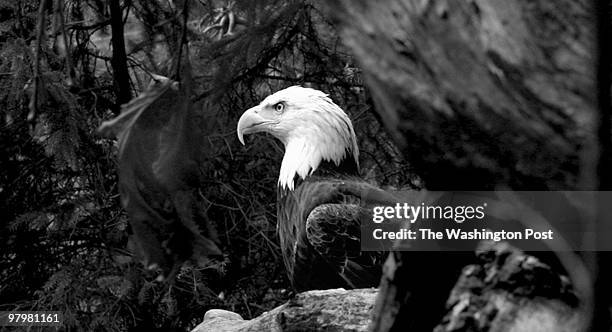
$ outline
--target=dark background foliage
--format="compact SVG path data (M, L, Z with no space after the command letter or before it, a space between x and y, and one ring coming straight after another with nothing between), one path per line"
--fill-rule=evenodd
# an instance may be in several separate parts
M341 44L334 28L316 6L287 0L197 1L133 0L85 0L22 1L2 0L0 4L0 100L3 119L0 134L0 230L0 310L58 310L63 312L68 330L124 330L135 327L182 329L195 327L209 308L227 308L250 319L282 302L290 295L275 234L276 179L283 151L281 144L267 136L248 137L247 147L241 146L235 136L235 125L241 113L274 91L295 84L313 87L327 92L352 118L361 148L362 173L367 180L389 186L421 186L417 178L408 178L408 166L381 128L355 62ZM202 133L201 168L207 179L198 190L205 204L201 207L216 228L225 259L201 270L184 266L174 284L157 283L127 249L128 219L120 207L116 174L116 141L99 137L95 131L101 122L114 117L125 94L118 93L119 66L128 66L129 95L136 96L149 82L151 73L172 76L186 39L194 84L194 106ZM113 19L125 28L126 57L117 59L111 40ZM46 19L40 36L36 35L40 3L47 3L42 14ZM231 11L237 23L232 28L219 17ZM107 3L121 5L122 17L114 17Z

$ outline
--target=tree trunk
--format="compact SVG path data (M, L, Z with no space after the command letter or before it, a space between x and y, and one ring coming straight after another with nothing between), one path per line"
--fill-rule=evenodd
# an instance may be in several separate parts
M378 114L416 173L430 190L487 190L502 185L521 190L572 189L593 189L594 181L584 181L583 157L586 152L591 159L597 130L597 96L594 10L591 2L586 0L535 1L475 0L390 0L383 2L360 0L336 0L325 4L345 43L352 51L363 70L366 84L373 97ZM405 330L408 326L420 331L431 330L442 315L441 308L444 295L449 293L451 281L456 279L461 260L451 253L403 253L393 253L386 265L375 312L374 331ZM433 263L433 258L449 264Z
M130 101L131 97L130 78L127 63L127 58L124 37L123 12L120 5L120 0L110 0L109 3L111 19L112 37L112 47L113 51L111 61L111 65L113 69L113 75L116 98L116 107L113 111L117 114L120 114L120 106Z
M447 332L470 331L475 332L498 331L574 332L582 330L587 322L588 316L580 306L577 296L568 279L560 276L549 267L538 260L505 243L483 242L477 252L479 262L464 269L447 302L447 312L441 323L433 330L437 332Z
M349 1L337 0L328 5L344 40L359 61L379 114L392 136L402 149L417 174L422 177L428 189L486 189L502 184L521 189L572 189L578 184L579 149L593 134L593 116L596 108L594 70L594 22L590 4L588 0L534 1L475 0L469 1L445 0Z

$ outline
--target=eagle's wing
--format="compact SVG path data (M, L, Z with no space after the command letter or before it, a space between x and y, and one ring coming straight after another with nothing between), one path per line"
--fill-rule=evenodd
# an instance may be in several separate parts
M361 252L361 225L362 217L370 213L369 204L373 201L378 202L389 201L393 199L383 191L361 180L344 178L310 177L291 192L279 192L278 220L277 224L282 251L289 278L297 291L315 289L373 287L378 286L382 268L382 264L386 256L386 252Z
M306 220L306 237L312 248L320 254L346 283L351 288L371 287L377 285L380 279L383 252L361 252L361 245L360 232L361 220L368 214L367 210L355 204L322 204L313 209Z

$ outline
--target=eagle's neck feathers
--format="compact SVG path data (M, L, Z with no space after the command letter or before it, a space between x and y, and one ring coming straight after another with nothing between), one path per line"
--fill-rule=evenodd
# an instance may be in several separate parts
M304 180L315 173L329 173L329 168L334 168L337 172L348 171L353 175L358 175L358 149L355 134L349 119L343 111L337 107L341 113L326 114L326 118L316 119L311 119L313 125L303 129L298 133L287 138L285 142L285 153L281 165L278 183L280 189L293 191L297 180Z

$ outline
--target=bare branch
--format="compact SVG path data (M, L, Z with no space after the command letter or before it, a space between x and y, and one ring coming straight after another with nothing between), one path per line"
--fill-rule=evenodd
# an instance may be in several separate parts
M112 37L112 43L113 51L111 63L113 70L113 75L117 99L117 106L128 102L131 98L130 80L129 71L127 64L127 57L125 47L124 37L123 10L120 5L119 0L111 0L109 3L111 17ZM117 107L114 111L118 113L121 110Z
M62 41L64 45L65 50L66 73L68 78L67 85L71 88L75 83L75 72L72 59L71 45L67 36L63 12L64 8L63 4L63 0L56 0L55 8L54 8L57 19L57 23L59 24L57 32L61 34Z
M44 36L44 32L46 20L45 11L48 6L48 0L41 0L38 15L36 38L34 48L34 65L32 87L32 93L28 107L29 111L27 118L28 122L33 122L38 111L39 105L39 94L41 93L42 85L40 74L40 55L41 46Z

